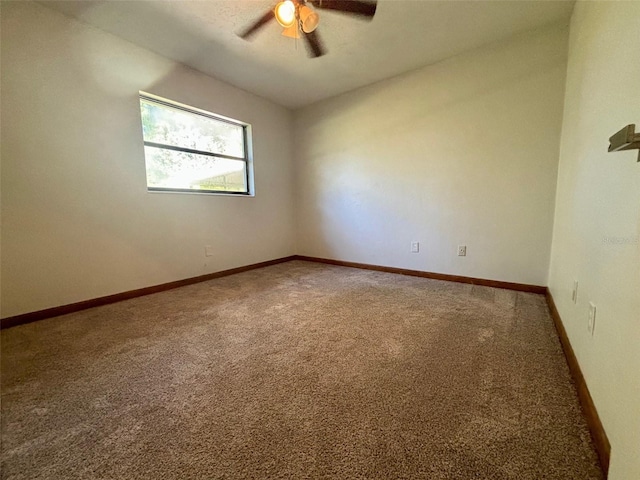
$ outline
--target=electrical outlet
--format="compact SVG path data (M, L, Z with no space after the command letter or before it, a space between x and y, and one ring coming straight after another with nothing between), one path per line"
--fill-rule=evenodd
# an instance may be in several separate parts
M466 256L466 245L459 245L458 247L458 251L457 255L460 256Z
M419 242L415 241L414 241L412 242L411 243L411 252L414 253L419 253Z
M589 302L589 306L588 327L588 331L593 337L595 329L596 311L596 307L594 303L593 302Z
M205 248L205 256L213 256L214 254L214 250L213 246L209 245L206 245Z
M573 286L572 297L572 301L575 305L577 303L578 287L578 281L576 280L574 280Z

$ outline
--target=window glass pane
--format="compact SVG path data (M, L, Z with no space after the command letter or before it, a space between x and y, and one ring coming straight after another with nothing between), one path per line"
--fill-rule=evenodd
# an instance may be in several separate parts
M141 98L141 107L143 135L145 141L244 158L244 130L242 126L232 124L201 115L162 105Z
M147 182L148 187L182 189L227 191L232 192L247 192L246 175L246 165L245 161L218 158L176 151L153 147L145 146L145 151Z

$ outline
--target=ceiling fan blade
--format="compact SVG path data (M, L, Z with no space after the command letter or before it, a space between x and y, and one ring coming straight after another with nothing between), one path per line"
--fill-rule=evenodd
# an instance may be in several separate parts
M306 42L309 49L309 53L311 57L320 57L326 53L323 43L317 33L317 30L309 33L303 34Z
M239 33L238 32L238 36L246 40L253 36L258 30L271 21L276 19L273 11L269 10L261 17L246 29Z
M332 10L348 14L357 15L371 19L375 14L377 6L377 2L373 1L349 0L310 0L310 3L315 7L321 9Z

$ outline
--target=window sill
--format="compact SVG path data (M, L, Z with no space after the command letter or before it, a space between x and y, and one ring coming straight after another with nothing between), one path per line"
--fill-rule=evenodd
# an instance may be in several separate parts
M147 193L156 194L168 194L191 195L220 196L242 198L251 198L255 197L255 193L223 193L215 192L193 191L167 190L153 190L147 189Z

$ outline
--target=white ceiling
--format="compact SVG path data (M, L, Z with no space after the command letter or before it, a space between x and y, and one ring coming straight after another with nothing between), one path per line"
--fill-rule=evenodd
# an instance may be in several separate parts
M557 1L538 0L496 1L474 0L469 1L393 0L379 0L376 16L371 22L329 11L320 11L320 26L318 30L328 51L324 57L308 58L304 43L280 35L281 29L274 21L260 31L251 42L240 39L236 33L274 6L277 0L142 1L85 0L81 1L42 1L44 5L81 20L155 52L290 108L297 108L458 54L521 32L556 22L568 21L575 0Z

